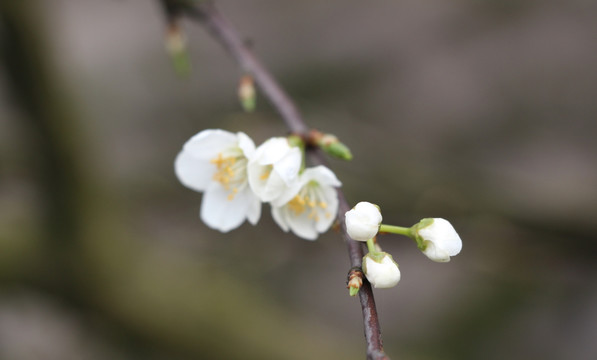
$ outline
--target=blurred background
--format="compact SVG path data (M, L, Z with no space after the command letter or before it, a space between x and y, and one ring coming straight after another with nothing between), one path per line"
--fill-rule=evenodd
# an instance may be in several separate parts
M197 218L202 195L183 187L173 175L173 160L185 141L200 130L214 128L245 132L258 143L287 131L277 115L261 96L256 113L243 114L235 96L240 70L198 24L184 21L193 69L188 79L177 76L164 49L165 20L157 0L1 1L0 15L0 360L58 359L364 359L365 350L360 305L344 288L349 264L345 244L332 230L312 243L283 232L273 222L266 205L258 226L245 225L225 235L209 229ZM330 161L351 204L365 200L381 205L385 223L409 226L424 217L445 217L453 223L464 241L463 252L447 264L432 263L407 239L387 234L378 241L399 262L403 277L397 288L375 291L386 351L394 359L597 359L597 222L597 123L597 53L594 30L597 2L585 0L557 1L464 0L342 1L221 0L216 3L253 45L258 55L294 98L310 126L335 134L353 149L353 162Z

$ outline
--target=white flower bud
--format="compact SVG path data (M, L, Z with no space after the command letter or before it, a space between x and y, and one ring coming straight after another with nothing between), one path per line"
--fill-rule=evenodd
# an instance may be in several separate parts
M450 257L456 255L461 251L462 245L461 239L451 224L447 220L440 218L428 218L422 220L414 226L417 242L419 247L428 258L437 262L446 262L450 261Z
M370 283L376 288L390 288L396 286L401 277L400 271L397 264L393 259L391 255L382 251L381 253L368 254L363 257L363 270Z
M366 241L374 237L377 233L382 220L382 216L378 206L368 202L359 202L354 208L346 212L345 216L347 232L352 239L359 241Z

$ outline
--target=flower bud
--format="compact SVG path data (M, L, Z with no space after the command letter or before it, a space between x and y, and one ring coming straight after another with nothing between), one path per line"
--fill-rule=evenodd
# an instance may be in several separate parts
M254 84L254 78L250 75L245 75L241 77L238 88L238 93L239 99L243 108L247 112L251 112L255 110L256 104L256 92Z
M177 22L173 21L167 30L166 36L165 47L167 52L170 56L173 66L178 75L186 76L190 73L191 67L190 58L188 52L186 39L182 30L179 26Z
M333 135L329 134L325 134L321 139L319 144L323 151L331 155L340 159L347 160L352 160L352 154L350 150L346 145L339 141L337 137Z
M352 160L353 156L350 150L344 143L340 142L336 136L332 134L324 134L317 130L312 130L309 134L309 142L314 145L320 148L325 152L330 155L340 159L347 160Z
M413 226L415 236L419 249L430 259L437 262L446 262L450 261L450 257L456 255L461 251L462 245L461 239L451 224L447 220L440 218L427 218L422 220L417 224Z
M363 273L360 269L356 268L353 268L349 273L348 278L347 287L349 290L349 295L352 296L356 296L358 293L362 285L362 279Z
M377 233L382 220L382 216L379 208L377 205L367 202L359 202L354 208L346 212L345 216L347 232L352 239L359 241L366 241L374 237Z
M390 254L383 252L378 253L369 253L363 257L363 270L370 283L376 288L390 288L396 286L401 277L400 271L396 262L395 262Z

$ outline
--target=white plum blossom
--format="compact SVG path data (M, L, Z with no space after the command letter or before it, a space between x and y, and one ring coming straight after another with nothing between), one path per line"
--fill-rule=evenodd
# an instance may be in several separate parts
M462 241L458 234L450 222L442 218L428 218L422 220L414 226L416 239L419 247L428 258L437 262L446 262L450 261L450 257L458 254L462 248Z
M287 139L282 137L271 138L257 148L254 155L248 164L248 179L250 186L255 194L264 202L274 201L281 196L298 180L298 175L302 161L302 155L301 150L297 147L291 147Z
M304 170L297 182L287 189L284 194L272 203L272 216L278 225L286 232L290 230L298 236L310 240L315 240L319 234L328 230L336 217L338 209L338 198L336 188L342 185L333 172L323 165Z
M354 208L345 213L345 219L347 231L352 239L359 241L366 241L374 237L378 231L382 220L382 216L379 208L377 205L367 202L359 202Z
M248 185L247 167L250 157L255 153L255 146L252 140L245 134L241 132L235 134L227 131L216 129L209 129L200 132L187 141L175 161L175 173L183 185L196 191L204 192L200 213L201 219L211 228L226 232L238 227L246 220L255 225L261 216L261 202Z
M363 257L363 270L369 282L376 288L390 288L396 286L400 279L401 275L398 265L393 259L390 254L383 252L376 253L369 253Z

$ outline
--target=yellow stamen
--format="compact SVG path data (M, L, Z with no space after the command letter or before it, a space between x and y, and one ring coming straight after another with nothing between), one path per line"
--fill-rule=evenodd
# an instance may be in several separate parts
M216 166L216 171L213 176L213 179L218 182L227 190L232 191L227 197L228 200L233 200L234 196L239 191L237 187L230 189L230 186L239 184L239 181L244 181L238 178L237 170L244 171L243 162L235 166L240 159L242 158L233 156L225 157L220 153L215 157L209 161Z
M301 195L296 195L293 199L289 201L287 205L288 205L289 209L295 213L295 215L299 215L303 213L305 211L304 200L299 196Z
M222 156L220 152L217 157L210 160L210 163L214 164L218 165L217 164L222 161L221 160Z
M313 191L311 187L307 186L302 188L300 192L296 195L287 203L288 209L292 212L294 216L302 216L303 212L308 219L318 222L324 215L326 219L330 219L333 215L328 211L324 210L328 208L328 204L319 198L317 191ZM308 212L304 212L308 209Z
M265 172L260 176L260 180L264 180L268 179L271 173L271 169Z

